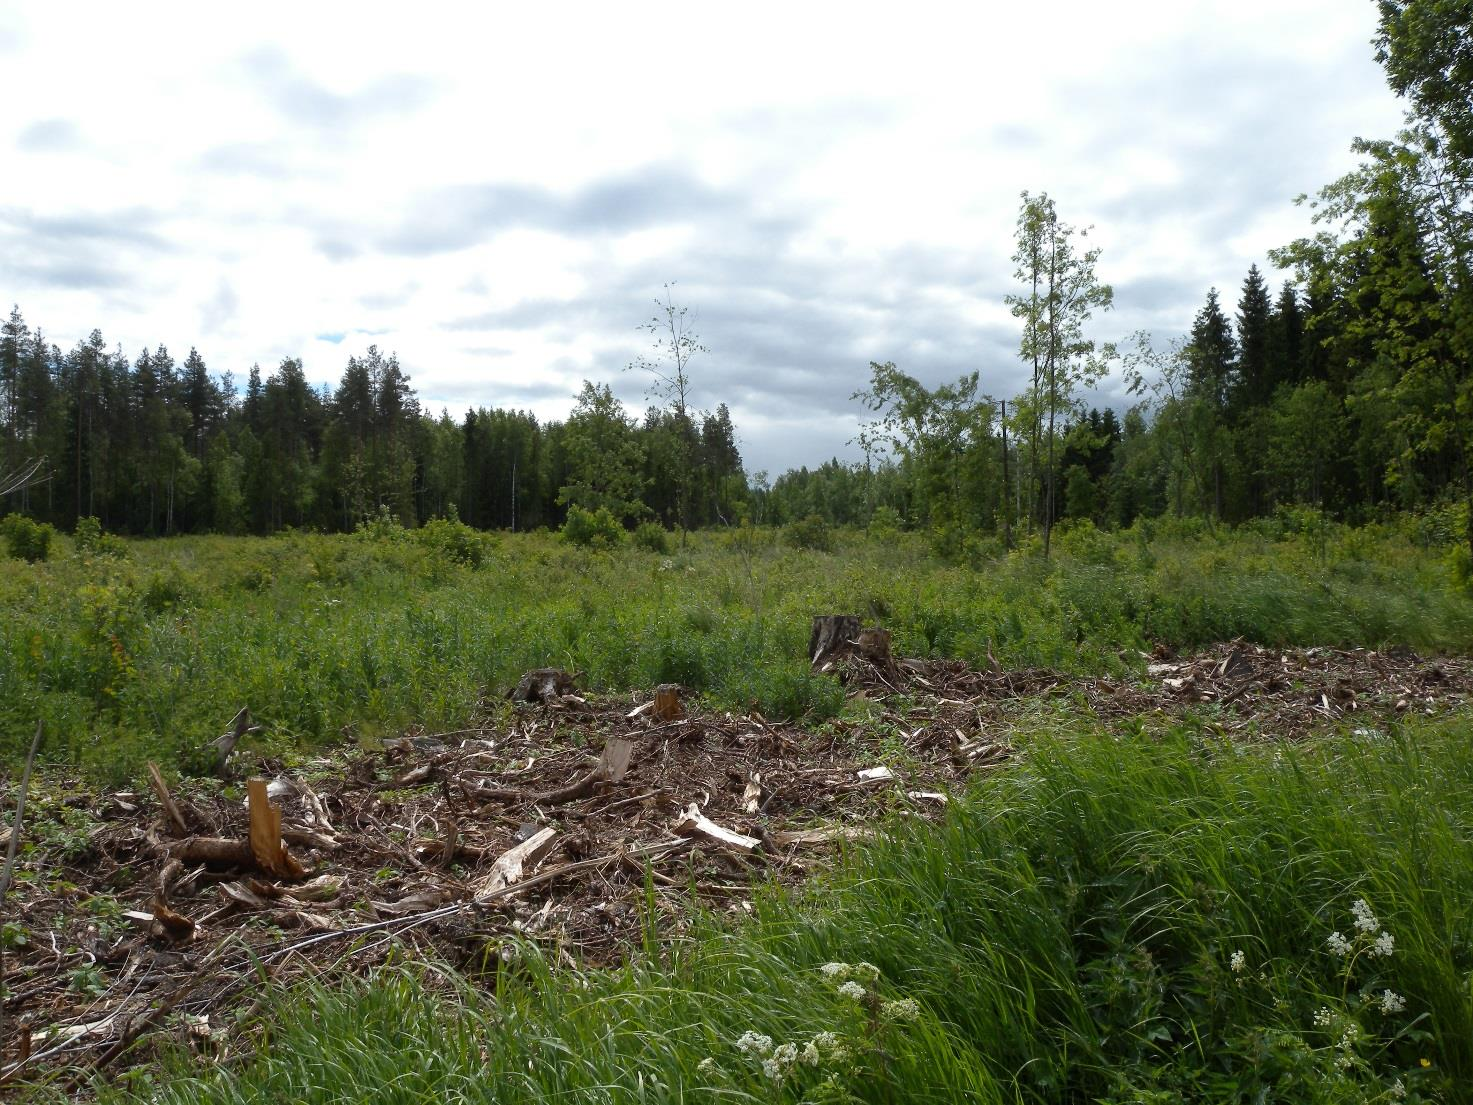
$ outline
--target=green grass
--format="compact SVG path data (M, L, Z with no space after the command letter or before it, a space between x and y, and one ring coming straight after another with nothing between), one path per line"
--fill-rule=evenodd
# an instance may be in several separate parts
M465 720L483 694L497 695L527 668L552 664L584 671L589 688L609 692L680 681L724 705L779 717L832 716L843 703L832 681L808 675L803 660L810 618L818 612L853 612L892 628L900 653L982 660L990 649L1005 664L1094 673L1124 671L1157 641L1182 648L1238 636L1271 645L1306 644L1458 650L1473 638L1473 600L1455 585L1440 551L1420 551L1396 530L1336 531L1322 560L1315 545L1293 534L1150 535L1144 529L1111 536L1087 529L1060 532L1055 563L1020 553L960 566L934 559L917 536L884 543L842 534L836 553L797 550L760 538L747 544L730 534L697 534L687 552L666 557L632 548L604 554L569 548L547 535L503 536L477 570L403 535L210 537L128 542L129 557L77 556L65 539L45 563L0 561L0 762L15 762L40 715L48 725L47 757L114 780L135 779L145 759L184 764L245 703L267 728L266 741L310 743L395 730L411 723L452 729Z
M434 966L381 970L365 982L294 989L273 997L258 1049L222 1068L180 1052L105 1093L104 1100L174 1103L352 1102L978 1101L987 1103L1356 1102L1408 1100L1467 1100L1473 1069L1473 752L1466 718L1381 734L1333 736L1303 747L1235 746L1183 727L1161 736L1082 730L1033 744L1022 766L980 781L940 827L902 823L803 894L766 893L751 922L732 928L709 922L663 948L651 932L647 956L616 972L551 971L530 947L484 991ZM749 1031L802 1049L820 1033L833 1032L849 1056L796 1065L775 1081L737 1043ZM877 968L860 1000L845 996L821 966L831 961ZM1353 928L1359 899L1395 941L1390 957L1369 955L1373 937ZM1336 930L1355 942L1352 956L1336 956L1327 941ZM1387 989L1406 1005L1395 1013L1380 1009ZM915 1018L885 1002L915 1001Z

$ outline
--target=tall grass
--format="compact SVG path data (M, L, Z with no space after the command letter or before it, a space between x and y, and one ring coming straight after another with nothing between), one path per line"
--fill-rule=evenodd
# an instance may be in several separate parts
M1467 1101L1473 1073L1473 761L1465 719L1382 734L1344 735L1299 748L1233 747L1182 728L1163 735L1076 732L1037 743L1022 766L979 783L940 826L895 823L887 837L855 851L837 873L802 895L764 894L751 922L732 928L712 923L617 972L550 971L531 949L499 973L489 994L435 968L383 970L364 983L290 991L279 998L255 1055L220 1069L181 1054L105 1098L175 1103L406 1101L959 1101L1053 1103ZM781 1044L796 1044L797 1062L763 1070ZM803 1063L805 1046L827 1031L847 1056L838 1059L826 1039ZM740 1045L746 1032L771 1037L767 1048ZM1336 954L1335 931L1351 950Z
M1473 636L1473 601L1456 587L1439 557L1395 535L1347 531L1324 560L1293 537L1277 540L1252 533L1170 540L1080 531L1064 534L1055 563L1019 554L961 567L931 558L917 538L882 543L851 536L832 554L701 534L689 552L667 558L634 548L601 554L566 547L547 535L507 536L476 570L415 542L367 536L179 539L128 543L129 558L77 555L64 546L49 563L0 562L0 762L16 758L38 715L48 722L50 757L118 777L133 776L146 758L182 763L244 703L279 741L316 741L416 724L450 728L462 723L483 693L497 694L527 668L552 664L583 671L592 690L617 691L676 680L738 709L753 706L772 716L826 716L843 703L831 680L811 678L802 663L810 617L819 612L851 611L890 626L902 653L982 660L990 651L1005 664L1094 673L1126 670L1155 642L1184 647L1239 636L1268 644L1403 645L1432 650L1461 649Z

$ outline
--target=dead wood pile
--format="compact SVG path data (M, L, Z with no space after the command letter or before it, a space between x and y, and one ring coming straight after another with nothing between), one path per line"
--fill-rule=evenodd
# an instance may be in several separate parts
M551 668L528 674L511 717L493 710L483 725L451 734L411 734L368 748L353 746L293 766L261 760L244 788L213 778L170 787L159 773L144 791L99 794L51 777L34 791L20 865L0 932L7 949L0 1086L60 1071L74 1074L147 1054L134 1042L163 1028L218 1056L235 1047L227 1014L258 995L261 976L283 981L309 970L365 971L397 948L447 958L474 974L515 955L515 938L536 938L556 959L610 963L638 942L646 879L653 883L666 932L680 931L691 895L739 915L749 909L753 882L803 879L837 843L867 835L884 815L936 817L961 779L1012 757L1008 736L1023 717L1060 705L1105 719L1190 713L1243 738L1294 738L1334 723L1373 727L1399 715L1441 712L1465 704L1473 688L1469 661L1356 650L1271 650L1234 641L1195 656L1149 656L1145 677L1093 678L889 656L889 635L844 623L828 636L828 655L816 658L870 705L872 724L831 721L820 730L703 710L671 685L644 699L585 699L574 690L574 677ZM65 829L83 813L92 825L82 839Z

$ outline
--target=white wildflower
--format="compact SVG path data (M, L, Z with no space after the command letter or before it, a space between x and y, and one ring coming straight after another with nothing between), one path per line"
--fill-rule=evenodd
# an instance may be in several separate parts
M803 1063L810 1066L818 1066L821 1061L821 1055L816 1041L809 1041L805 1046L800 1057Z
M850 969L848 963L836 962L827 962L820 969L824 975L836 979L842 979L848 976Z
M858 1000L863 998L866 992L864 987L858 983L853 981L847 981L838 986L838 992L843 995Z
M1245 970L1246 964L1246 957L1243 951L1239 950L1233 952L1230 958L1230 967L1233 972L1240 973Z
M1399 995L1386 988L1382 993L1379 1000L1381 1011L1386 1014L1401 1013L1406 1007L1404 999Z
M1361 932L1374 933L1380 928L1379 923L1365 899L1357 899L1352 905L1352 911L1355 916L1355 928Z
M1382 932L1377 936L1371 953L1373 956L1390 957L1394 950L1394 936L1388 932Z
M902 999L884 1002L881 1008L881 1013L885 1018L900 1021L915 1020L920 1014L920 1007L914 999Z
M720 1069L716 1061L713 1057L708 1057L700 1061L697 1068L700 1073L707 1076L713 1076L719 1073Z
M746 1055L766 1055L772 1050L773 1042L770 1036L749 1031L744 1033L736 1042L737 1049Z
M1313 1014L1313 1023L1320 1028L1328 1027L1334 1022L1334 1015L1330 1009L1322 1006Z
M763 1069L766 1076L775 1081L784 1078L796 1061L798 1053L796 1044L786 1043L775 1048L770 1057L763 1061Z
M1389 1089L1390 1095L1394 1098L1400 1099L1406 1097L1406 1088L1402 1079L1398 1078Z
M852 967L852 976L873 984L878 979L881 973L876 966L867 962L860 962Z
M821 1051L830 1053L840 1047L840 1038L833 1032L825 1031L818 1034L812 1039L812 1045Z
M1350 943L1339 931L1331 933L1327 940L1327 944L1331 953L1338 956L1346 956L1350 954L1352 948Z

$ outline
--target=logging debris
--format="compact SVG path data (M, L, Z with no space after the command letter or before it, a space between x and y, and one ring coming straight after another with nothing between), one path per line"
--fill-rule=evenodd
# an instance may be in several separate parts
M1016 758L1010 735L1059 709L1102 720L1191 716L1239 740L1294 739L1335 724L1374 730L1390 718L1451 711L1473 695L1470 661L1361 650L1274 650L1233 641L1195 655L1124 657L1138 674L1083 678L1043 669L1005 671L991 656L982 670L955 660L894 658L889 636L850 621L815 623L812 659L867 705L868 721L833 720L818 729L707 710L674 687L677 715L656 713L654 695L585 700L571 672L539 668L513 690L516 707L490 706L474 727L342 746L289 764L252 753L255 776L244 787L216 778L169 780L155 768L140 791L99 792L54 773L38 771L6 915L0 1086L64 1069L77 1074L138 1058L157 1031L228 1052L230 1013L243 988L311 972L362 973L391 956L417 955L458 963L473 977L510 953L512 939L536 938L557 960L613 964L639 945L651 893L662 931L677 936L689 922L692 895L736 916L746 913L753 883L803 880L832 848L874 835L882 817L940 818L960 783ZM17 782L0 772L0 795Z

